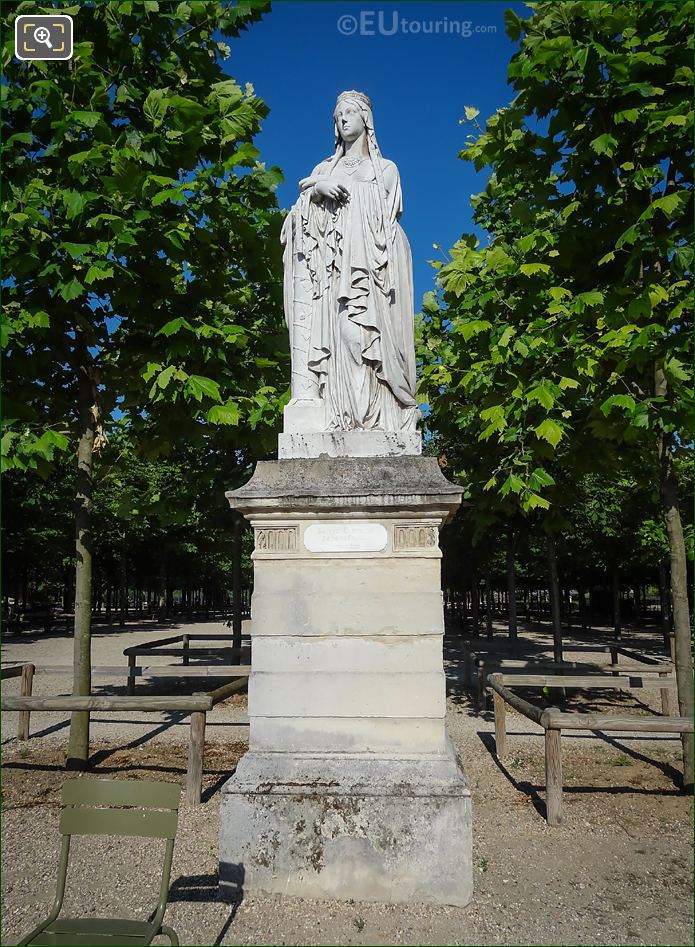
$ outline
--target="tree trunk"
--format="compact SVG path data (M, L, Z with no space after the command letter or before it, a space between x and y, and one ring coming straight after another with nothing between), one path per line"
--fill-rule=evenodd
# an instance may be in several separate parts
M620 571L618 566L614 564L612 572L612 606L613 614L614 636L616 640L621 639L622 635L621 613L620 602Z
M507 556L506 558L508 610L508 633L510 639L517 639L517 633L516 584L515 567L515 537L513 533L510 533L507 540Z
M470 632L469 622L468 601L468 590L465 585L460 593L461 597L461 628L464 635L468 636Z
M563 661L561 615L560 606L560 589L557 565L557 559L555 539L552 533L547 532L547 545L550 603L553 634L553 645L554 661L559 662Z
M581 622L582 631L586 631L587 627L587 622L586 613L587 609L585 591L583 583L579 582L578 587L578 609Z
M471 609L472 635L477 638L479 627L479 612L478 589L478 578L477 571L474 566L471 575Z
M76 482L75 527L76 546L73 692L73 696L88 696L91 692L91 645L92 545L91 516L93 505L93 453L98 416L97 387L87 367L87 351L82 343L82 357L78 370L79 398L79 429ZM72 712L66 766L71 769L86 769L89 756L89 711Z
M492 638L493 636L492 594L490 570L486 572L485 582L486 590L485 600L486 612L486 634L488 638Z
M680 716L693 718L694 709L693 673L691 668L692 648L687 583L687 568L685 544L678 502L678 484L673 462L671 435L659 431L657 442L660 471L660 482L662 506L669 546L670 560L670 587L674 634L675 658L675 668ZM683 733L681 737L683 750L684 786L692 790L693 784L693 761L694 735ZM667 383L662 371L657 369L655 379L655 395L666 397Z
M27 566L25 565L22 571L21 601L21 611L23 615L27 612L28 593L29 583Z

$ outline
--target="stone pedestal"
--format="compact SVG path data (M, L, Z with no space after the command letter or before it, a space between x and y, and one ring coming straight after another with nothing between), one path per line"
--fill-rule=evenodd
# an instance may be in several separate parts
M442 657L443 618L438 530L461 502L461 490L443 478L435 459L416 456L292 459L260 463L248 485L227 495L231 505L250 519L255 535L252 617L252 672L249 683L250 749L223 790L220 837L220 881L227 896L236 896L240 888L256 893L285 893L304 897L467 904L472 894L470 792L445 730L445 685Z

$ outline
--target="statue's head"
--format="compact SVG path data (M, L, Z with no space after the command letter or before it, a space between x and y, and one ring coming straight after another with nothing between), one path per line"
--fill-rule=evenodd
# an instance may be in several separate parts
M336 134L336 138L348 142L355 141L367 128L372 127L371 119L372 115L371 102L367 96L357 91L352 90L343 92L338 97L334 113L334 118Z

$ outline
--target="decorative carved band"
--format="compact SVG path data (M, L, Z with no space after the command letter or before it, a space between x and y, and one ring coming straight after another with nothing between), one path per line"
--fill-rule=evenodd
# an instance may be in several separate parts
M437 546L438 538L438 531L436 527L432 526L396 526L394 530L394 550L408 550L422 548L433 548Z
M264 552L292 552L297 550L297 527L275 527L256 529L256 550Z

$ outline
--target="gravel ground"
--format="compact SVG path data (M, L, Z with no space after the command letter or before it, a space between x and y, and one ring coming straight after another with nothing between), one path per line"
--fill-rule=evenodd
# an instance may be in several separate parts
M178 931L182 944L325 945L529 945L533 944L678 945L693 944L693 799L680 794L675 784L681 765L679 739L669 735L647 740L616 734L563 736L565 823L551 830L543 820L543 744L538 727L508 711L509 754L504 767L494 758L492 714L473 715L468 696L456 682L458 669L453 653L447 663L450 674L448 725L465 767L473 792L475 895L467 909L247 897L235 910L218 900L216 875L219 791L247 746L246 701L241 694L218 706L209 716L206 748L204 804L182 809L166 921ZM32 743L21 745L16 742L16 713L3 716L3 835L2 858L3 920L2 944L14 944L46 911L52 896L59 840L57 823L68 720L59 714L32 715ZM75 843L64 910L145 918L156 902L161 849L149 841L79 839ZM163 779L184 783L188 721L163 714L115 716L96 713L92 731L95 775ZM70 663L72 641L66 637L25 638L4 643L4 662L31 660L38 665ZM98 664L122 664L122 648L153 634L142 627L96 635L94 661ZM70 679L36 676L35 694L68 693ZM621 711L650 713L641 691L639 699L619 695ZM159 683L139 685L149 693L167 690ZM185 630L221 632L221 627L210 624ZM606 697L592 700L591 707L608 706ZM17 681L8 681L5 692L16 693ZM187 681L187 691L206 689ZM100 692L120 692L111 684ZM169 625L161 634L177 634Z

